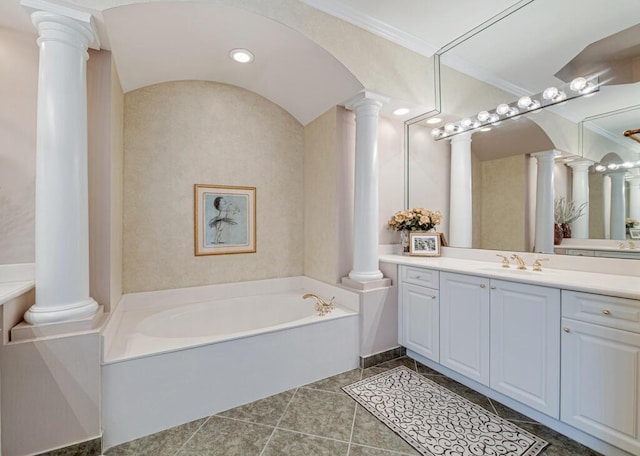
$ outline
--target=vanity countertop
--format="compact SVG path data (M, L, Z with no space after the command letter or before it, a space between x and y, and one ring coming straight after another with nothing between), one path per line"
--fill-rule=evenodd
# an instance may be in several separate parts
M31 290L34 286L34 281L17 281L13 282L0 282L0 305L1 305L12 299L25 293Z
M513 265L508 269L502 268L499 261L494 262L441 257L415 257L396 254L384 254L379 257L380 262L435 269L443 271L475 275L498 279L551 287L569 290L586 292L640 300L640 277L635 276L600 273L547 268L543 262L541 272L533 271L528 263L526 271L519 270Z

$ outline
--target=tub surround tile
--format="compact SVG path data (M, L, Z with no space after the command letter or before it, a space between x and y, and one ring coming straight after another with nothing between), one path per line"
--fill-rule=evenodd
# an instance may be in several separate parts
M97 456L101 455L102 438L98 438L92 440L73 445L39 454L38 456Z
M300 388L291 402L278 426L281 428L338 440L349 441L356 403L346 395L312 389Z
M273 431L273 427L260 425L218 416L212 416L198 431L193 437L186 442L176 456L258 456L269 439Z
M348 385L356 382L361 379L362 371L361 369L354 369L310 384L303 386L306 388L321 390L339 393L344 393L341 388Z
M404 440L384 424L365 409L358 405L357 408L352 437L352 443L365 445L387 450L399 452L405 454L415 455L419 456L420 454Z
M238 407L219 413L218 416L222 416L275 427L285 411L296 390L290 390L285 392L272 396Z
M106 456L173 456L194 434L203 424L207 419L203 418L185 424L174 427L164 431L137 439L133 441L122 444L110 449L106 452Z
M360 357L360 368L367 368L372 367L385 362L393 360L397 358L404 357L406 354L406 347L396 347L396 348L379 353L362 357Z
M349 446L347 442L334 440L283 430L277 429L274 433L261 456L280 456L284 455L289 456L347 456Z

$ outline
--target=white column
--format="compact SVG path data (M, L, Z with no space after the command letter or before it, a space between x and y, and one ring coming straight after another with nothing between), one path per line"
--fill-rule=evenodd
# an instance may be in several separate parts
M603 212L604 234L604 239L611 239L611 186L611 178L607 175L603 175Z
M378 154L378 127L379 113L384 103L388 102L387 98L368 92L363 92L347 103L346 108L355 110L356 131L355 172L354 187L354 233L353 268L349 275L349 279L358 282L368 282L382 279L383 275L379 269L378 264L379 197L378 192L379 183Z
M451 139L451 159L450 182L450 213L449 236L449 244L453 247L472 247L473 220L472 217L472 180L471 157L471 133L464 133L456 136Z
M572 168L572 199L577 208L587 202L583 215L574 222L571 227L572 238L589 239L589 180L588 176L589 167L595 162L588 160L578 160L567 164Z
M625 219L625 202L624 181L625 171L619 171L617 172L608 173L611 180L611 204L610 221L611 239L616 240L623 240L626 238Z
M555 155L554 151L547 151L530 154L537 159L536 211L535 232L535 251L543 253L554 253L554 198L553 175L554 159Z
M629 186L629 217L637 221L640 221L640 175L633 175L628 178Z
M33 325L69 321L90 317L96 313L98 305L89 295L88 191L87 176L87 109L86 62L88 58L87 47L95 39L90 15L39 1L22 1L23 6L40 8L51 6L51 11L38 10L32 13L32 20L39 32L38 44L40 48L37 121L36 174L36 265L35 269L36 303L25 313L25 320Z

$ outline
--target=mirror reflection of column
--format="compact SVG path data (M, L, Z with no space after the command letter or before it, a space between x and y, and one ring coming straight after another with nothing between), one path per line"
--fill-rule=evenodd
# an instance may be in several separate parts
M629 218L636 221L640 221L640 174L628 176L627 180L629 185Z
M583 215L573 222L571 229L572 237L580 239L589 239L589 233L589 181L588 177L589 167L595 162L588 160L578 160L567 164L572 168L572 199L576 207L580 207L582 204L587 203Z
M554 201L553 172L555 151L537 152L530 155L537 160L536 197L535 243L535 252L546 253L554 253Z
M472 215L472 177L471 154L471 133L464 133L451 138L450 203L450 222L449 241L450 245L457 247L472 247L473 220Z
M625 217L625 205L624 182L625 171L615 171L607 174L611 180L611 195L610 218L610 229L611 239L616 240L623 240L626 238Z

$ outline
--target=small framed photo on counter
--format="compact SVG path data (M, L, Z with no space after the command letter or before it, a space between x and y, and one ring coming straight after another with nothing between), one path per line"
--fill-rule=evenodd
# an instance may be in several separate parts
M441 233L435 232L417 232L410 232L409 245L409 255L414 256L429 256L436 257L441 255Z
M630 238L636 240L640 240L640 228L629 228L629 234Z

